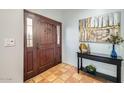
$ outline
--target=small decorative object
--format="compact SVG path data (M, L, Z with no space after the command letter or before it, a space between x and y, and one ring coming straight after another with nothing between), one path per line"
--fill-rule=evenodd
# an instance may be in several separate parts
M115 50L115 45L118 44L118 45L123 42L124 42L123 38L118 35L111 35L110 38L109 37L106 41L113 44L113 48L111 54L112 59L113 58L117 58L117 54Z
M81 53L87 53L88 52L88 48L86 44L82 43L81 43L79 47Z
M95 66L91 65L89 65L85 67L86 72L87 72L94 75L96 74L96 70Z

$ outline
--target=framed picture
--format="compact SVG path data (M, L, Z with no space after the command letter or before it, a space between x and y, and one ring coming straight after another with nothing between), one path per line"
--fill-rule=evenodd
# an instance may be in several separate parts
M120 33L120 27L121 13L119 12L115 12L117 13L111 13L94 17L90 17L83 19L79 20L79 25L80 37L80 41L83 42L96 42L100 43L104 42L105 44L106 40L111 36L109 35L118 35L116 34Z

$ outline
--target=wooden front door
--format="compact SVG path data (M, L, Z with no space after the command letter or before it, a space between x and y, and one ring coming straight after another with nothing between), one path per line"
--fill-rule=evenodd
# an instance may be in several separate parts
M25 49L25 54L24 59L25 57L24 68L24 80L26 80L40 73L61 62L61 23L55 21L50 19L33 13L26 11L24 12L25 16L24 15L25 23L25 39L24 37L25 45L24 43Z
M46 22L43 18L39 18L37 22L37 38L38 52L37 50L38 56L38 73L39 73L53 66L55 61L55 40L56 34L55 36L56 31L53 30L53 24L50 22Z

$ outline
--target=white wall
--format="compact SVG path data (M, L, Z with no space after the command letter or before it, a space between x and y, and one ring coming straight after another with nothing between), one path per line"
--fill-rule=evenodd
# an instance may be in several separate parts
M107 13L115 12L117 11L121 11L121 17L122 15L121 22L121 32L123 36L124 30L124 25L123 27L124 21L123 22L124 18L124 10L65 10L64 15L65 20L64 23L65 23L64 26L64 38L63 36L64 41L63 45L64 49L63 54L63 62L66 63L71 64L75 66L77 66L77 57L76 52L79 51L79 27L78 29L79 25L79 19L88 18L86 17L101 15ZM116 66L103 63L101 63L89 60L84 59L83 62L84 60L84 66L89 65L87 64L91 64L95 65L98 71L101 72L114 76L116 76ZM110 44L108 45L109 44L95 43L89 43L90 45L91 52L100 53L109 54L109 56L111 52L111 48L112 48ZM123 48L119 46L117 49L118 54L124 57L124 52L123 54L124 49ZM124 64L121 65L123 65L122 70L122 80L124 83Z
M0 82L23 82L23 36L24 38L23 34L24 30L23 29L23 10L2 10L1 8L0 13ZM62 12L58 10L41 10L37 9L39 10L29 10L34 12L48 17L55 20L63 22L62 21ZM16 41L16 46L14 47L4 47L4 39L7 38L14 38Z
M28 9L29 11L42 15L55 20L58 21L63 22L63 15L61 14L63 14L62 10L56 9Z
M21 10L0 10L0 82L22 82L23 80L23 11ZM4 39L7 38L14 38L16 41L16 46L14 47L4 47Z

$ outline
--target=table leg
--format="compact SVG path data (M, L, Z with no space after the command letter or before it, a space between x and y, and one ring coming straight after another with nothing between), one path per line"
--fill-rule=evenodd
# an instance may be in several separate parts
M81 70L83 70L82 63L82 57L81 60Z
M78 56L78 60L77 67L78 65L77 70L79 74L79 58Z
M117 65L117 83L121 83L121 66Z

